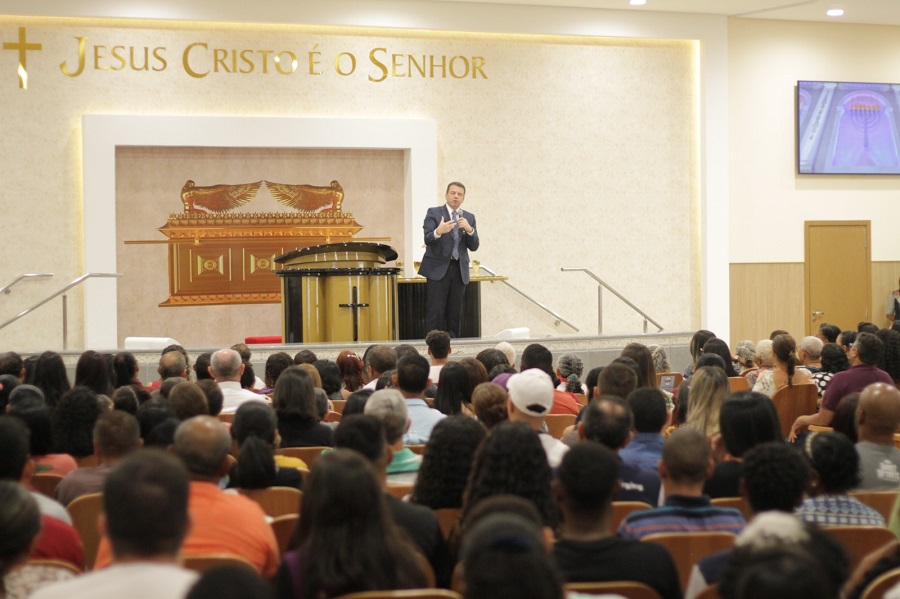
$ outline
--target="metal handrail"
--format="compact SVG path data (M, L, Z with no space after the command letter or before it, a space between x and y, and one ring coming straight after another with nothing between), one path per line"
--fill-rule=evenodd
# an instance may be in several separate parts
M561 322L566 324L577 332L579 332L579 329L556 312L528 295L507 281L500 281L505 284L513 290L518 293L537 306L550 314L556 318L555 325L557 325ZM482 263L477 267L484 270L493 276L500 276Z
M57 297L63 294L63 350L68 349L67 344L67 296L64 295L68 290L80 284L90 278L119 278L124 275L121 273L87 273L77 278L61 289L42 300L34 304L8 320L0 324L0 330L23 317Z
M0 288L0 293L5 294L9 294L12 287L21 280L28 278L39 278L52 277L54 273L26 273L19 276L12 281L6 285Z
M562 267L560 271L567 272L579 271L585 273L598 282L598 334L602 334L602 294L603 288L607 289L644 318L643 325L643 333L647 334L647 325L648 321L658 328L658 331L662 331L663 327L644 312L638 308L621 294L589 270L585 268Z

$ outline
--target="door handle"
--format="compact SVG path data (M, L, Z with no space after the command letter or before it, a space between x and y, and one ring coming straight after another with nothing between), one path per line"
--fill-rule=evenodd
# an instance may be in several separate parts
M822 311L813 311L812 314L812 322L816 322L818 316L822 316L826 313Z

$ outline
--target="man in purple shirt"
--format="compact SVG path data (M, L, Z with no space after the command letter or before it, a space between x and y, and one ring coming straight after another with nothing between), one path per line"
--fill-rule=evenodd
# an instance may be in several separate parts
M851 365L850 369L834 375L825 392L819 413L798 417L792 427L789 439L793 442L809 425L831 426L835 410L841 399L850 393L859 392L872 383L883 382L893 386L893 381L889 375L874 365L881 359L884 349L882 341L875 335L870 333L860 333L851 347L848 357Z

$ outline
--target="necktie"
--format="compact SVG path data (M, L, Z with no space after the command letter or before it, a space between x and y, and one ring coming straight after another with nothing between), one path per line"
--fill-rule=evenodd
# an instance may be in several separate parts
M453 240L452 259L457 261L459 258L459 243L460 235L459 230L458 215L458 211L453 211L452 216L454 223L454 228L452 229L451 236Z

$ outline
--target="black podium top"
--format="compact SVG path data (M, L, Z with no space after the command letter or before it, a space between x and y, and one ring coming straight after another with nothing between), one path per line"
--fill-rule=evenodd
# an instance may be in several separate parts
M275 258L275 262L281 264L300 258L307 257L312 259L302 261L307 263L318 262L315 257L322 256L324 261L334 261L336 256L346 257L353 255L367 254L381 262L396 261L398 254L395 249L385 244L366 242L346 242L340 243L319 245L307 247L291 251Z

